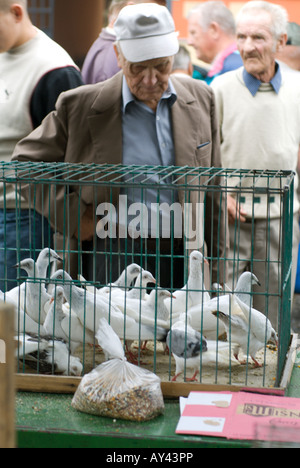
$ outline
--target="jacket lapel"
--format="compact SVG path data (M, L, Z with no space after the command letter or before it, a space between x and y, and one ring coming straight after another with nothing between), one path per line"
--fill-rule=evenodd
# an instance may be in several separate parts
M88 118L89 129L96 155L96 163L101 164L122 164L122 117L121 113L122 93L122 83L123 73L119 72L116 76L102 84L92 107L91 114ZM196 166L196 156L197 141L201 132L200 124L201 120L201 113L194 97L187 89L182 81L172 77L172 81L177 93L177 100L172 109L172 118L173 134L175 150L175 166Z
M172 83L173 83L177 93L177 100L172 109L172 117L173 133L175 152L175 166L196 166L196 160L197 136L199 136L200 124L199 108L193 95L187 90L182 81L178 80L174 77L172 77Z
M122 164L122 117L120 112L122 99L122 73L118 73L115 77L103 83L92 107L91 114L88 118L88 123L93 146L95 150L97 164Z

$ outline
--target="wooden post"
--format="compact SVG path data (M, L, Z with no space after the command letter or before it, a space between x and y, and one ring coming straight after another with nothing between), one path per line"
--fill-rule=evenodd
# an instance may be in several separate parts
M0 448L15 448L15 380L14 376L15 368L15 356L14 333L14 307L1 302L0 305Z

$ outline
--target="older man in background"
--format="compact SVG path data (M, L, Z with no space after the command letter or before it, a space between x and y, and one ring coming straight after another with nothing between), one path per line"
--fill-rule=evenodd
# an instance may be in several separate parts
M235 21L232 13L222 1L208 1L200 4L189 13L188 18L188 27L189 33L188 40L188 44L194 48L198 59L210 65L209 71L205 80L209 85L215 77L227 72L238 68L243 65L240 55L237 49L235 33Z
M222 165L226 167L263 170L285 170L296 171L297 167L300 138L300 81L294 74L283 72L275 59L277 53L282 51L285 46L287 38L287 13L281 6L262 1L252 1L245 4L237 18L237 45L244 63L244 67L217 78L212 84L216 97L220 120ZM273 204L268 196L258 193L256 202L246 199L242 202L228 195L228 212L231 223L231 258L236 260L233 264L233 269L237 277L243 270L250 269L255 273L262 285L261 291L268 293L268 298L263 295L255 295L254 306L267 313L276 327L277 320L281 278L280 272L282 240L281 236L282 220L282 211L279 200L275 197ZM299 202L295 195L294 206L294 219L292 289L294 290L299 240L298 214ZM238 224L240 230L238 248L236 244L235 229ZM295 188L296 193L298 182L296 177ZM243 187L247 182L241 181ZM264 186L263 177L260 183Z

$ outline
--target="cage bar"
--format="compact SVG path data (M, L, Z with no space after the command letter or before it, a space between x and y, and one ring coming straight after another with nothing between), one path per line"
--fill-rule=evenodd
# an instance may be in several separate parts
M289 171L262 171L191 167L136 166L56 163L16 163L0 163L0 180L3 185L3 203L4 219L12 212L16 219L17 242L15 246L9 245L9 225L4 224L0 239L0 252L5 260L0 277L3 300L16 304L16 337L23 342L16 354L19 374L81 376L90 371L105 359L95 337L99 316L104 315L117 330L130 360L157 373L165 383L174 381L176 370L174 346L181 349L182 374L177 378L185 383L193 377L202 384L219 386L230 385L260 387L280 386L291 341L292 249L294 172ZM262 324L260 331L263 336L261 348L255 357L261 367L254 367L250 354L251 336L249 332L246 347L240 353L245 362L244 366L235 358L234 321L237 315L235 289L243 268L253 273L258 266L263 268L263 278L257 278L263 286L250 284L243 294L243 306L248 303L249 315L244 322L248 328L254 327L256 302L261 304ZM267 258L259 258L256 249L256 213L263 211L265 227L264 248ZM235 198L237 208L245 205L251 214L244 225L238 217L230 225L228 213L228 195ZM30 249L22 241L21 211L25 208L30 214ZM42 270L24 268L24 259L33 259L36 266L40 253L49 251ZM278 223L278 254L275 259L270 257L274 218ZM17 280L10 280L8 258L13 251L17 268ZM278 348L269 345L269 320L278 338ZM89 212L91 237L85 240L83 218ZM250 243L245 254L242 236L245 225L250 233ZM220 315L226 300L229 327L225 327ZM193 262L198 263L198 282L190 280ZM144 270L149 271L155 279L155 283L142 278ZM127 268L133 264L138 267L133 276ZM64 319L64 335L56 331ZM77 341L69 339L75 332L81 334ZM124 271L123 283L115 283ZM189 327L193 328L195 335L191 341ZM50 257L50 249L57 254L57 258ZM31 305L33 292L35 291L35 306ZM165 290L166 298L161 300L161 290ZM273 271L276 271L277 284L274 284ZM207 328L207 322L212 323L212 329ZM40 239L36 239L38 225ZM181 332L175 329L181 323ZM204 282L199 286L200 276Z

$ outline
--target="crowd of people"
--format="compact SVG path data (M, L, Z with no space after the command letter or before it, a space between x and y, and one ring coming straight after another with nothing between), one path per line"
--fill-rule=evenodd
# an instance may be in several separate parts
M300 108L298 98L300 94L299 31L297 24L289 23L286 9L267 1L247 1L236 18L222 1L205 1L188 13L188 37L185 44L180 44L173 19L163 0L155 2L112 0L108 14L108 23L90 49L80 70L66 52L31 23L28 13L26 0L0 0L0 153L3 160L90 163L156 164L166 166L194 166L254 169L288 169L297 172L300 140ZM255 225L255 247L257 257L271 263L278 258L280 211L275 205L267 224L264 200L254 214L250 205L240 209L233 197L228 196L223 222L239 219L241 223L241 246L244 258L249 258L253 225ZM16 193L12 186L4 206L3 193L0 219L0 278L12 273L8 266L16 263L15 252L17 224L21 222L15 218ZM29 219L28 200L22 198L22 248L29 248L34 235L36 248L45 242L41 237L50 230L41 227L51 221L50 210L38 200L36 209L46 217ZM70 226L69 237L93 243L94 230L92 200L87 192L84 197L80 234L75 223ZM206 243L214 258L225 258L226 227L212 240L208 228L205 233ZM294 206L293 259L292 285L295 284L299 238L299 203L296 195ZM267 225L270 230L270 248L267 253L259 240L265 241ZM217 206L210 211L219 216L219 201L213 196L211 202ZM221 268L212 270L219 282L224 282ZM274 268L270 285L278 284L278 271ZM270 318L275 321L276 307L270 304ZM190 52L193 48L199 61L193 65ZM63 229L64 220L57 219L56 227ZM249 266L239 263L239 274ZM263 271L252 271L264 281ZM294 191L297 195L298 179L296 175ZM71 200L75 207L78 199Z

